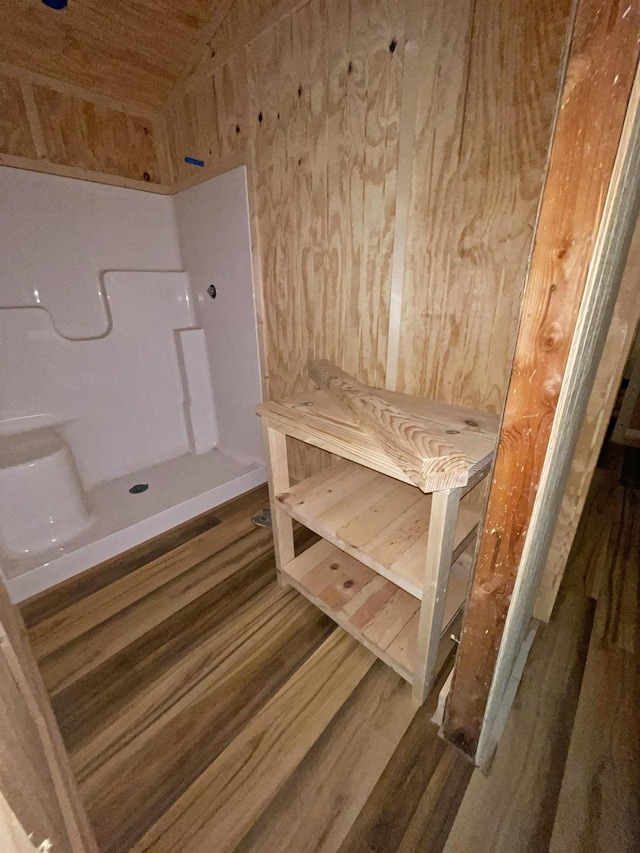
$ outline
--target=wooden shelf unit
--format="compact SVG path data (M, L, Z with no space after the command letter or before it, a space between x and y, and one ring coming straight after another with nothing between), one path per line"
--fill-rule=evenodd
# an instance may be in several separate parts
M336 622L408 681L412 683L415 670L420 603L418 599L325 540L321 540L288 564L282 572L286 580ZM447 634L465 602L471 564L471 556L465 553L453 564L446 594L442 633Z
M276 501L296 520L416 598L422 600L423 592L426 546L428 542L432 495L423 493L417 488L351 462L341 461L331 467L275 496ZM463 505L464 497L458 513L455 533L453 561L474 541L480 517L479 511Z
M469 493L488 473L496 443L497 417L482 412L385 392L378 392L421 419L452 436L468 461L466 485L425 492L413 484L396 462L344 410L318 390L290 400L264 404L257 408L264 425L276 560L280 583L292 586L413 685L413 695L419 703L425 700L443 650L440 639L448 637L460 616L466 597L480 514ZM333 466L296 484L291 483L287 455L287 435L342 456ZM296 558L293 545L293 519L320 534L322 540Z

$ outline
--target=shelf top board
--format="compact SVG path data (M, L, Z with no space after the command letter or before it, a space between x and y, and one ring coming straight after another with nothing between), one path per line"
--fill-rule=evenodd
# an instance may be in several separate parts
M405 482L413 483L406 473L369 433L361 428L353 415L320 390L312 390L288 399L267 402L258 406L257 412L286 434ZM434 471L422 491L429 492L465 486L473 476L489 468L495 451L499 425L499 415L446 403L378 389L376 394L393 404L409 416L415 416L421 425L428 423L429 432L440 436L464 454L469 466L464 472L453 474L447 471Z

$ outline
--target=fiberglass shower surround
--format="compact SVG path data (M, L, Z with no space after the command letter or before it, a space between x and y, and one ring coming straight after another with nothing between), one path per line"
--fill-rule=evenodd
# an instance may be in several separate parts
M3 254L7 261L1 282L0 499L0 559L14 599L25 597L265 481L261 437L254 411L260 391L245 176L242 168L170 197L1 168ZM220 296L213 302L206 291L215 280Z

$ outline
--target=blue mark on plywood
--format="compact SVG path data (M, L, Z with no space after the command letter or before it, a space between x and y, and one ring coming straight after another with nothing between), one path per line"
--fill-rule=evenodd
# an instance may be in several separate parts
M196 159L196 158L189 157L185 157L184 160L185 163L193 165L200 167L204 167L205 164L203 160Z

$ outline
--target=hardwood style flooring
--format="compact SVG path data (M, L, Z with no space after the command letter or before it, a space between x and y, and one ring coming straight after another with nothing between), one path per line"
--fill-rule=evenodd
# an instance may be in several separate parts
M163 851L281 853L518 853L528 851L629 853L640 849L640 682L638 660L638 568L640 564L640 493L619 486L615 471L598 470L553 619L538 631L490 776L473 769L462 755L438 738L430 719L445 672L425 706L416 712L410 698L410 686L293 590L276 585L270 531L252 525L251 514L267 505L266 489L258 489L22 605L22 612L102 851ZM295 533L299 550L316 540L302 527Z

